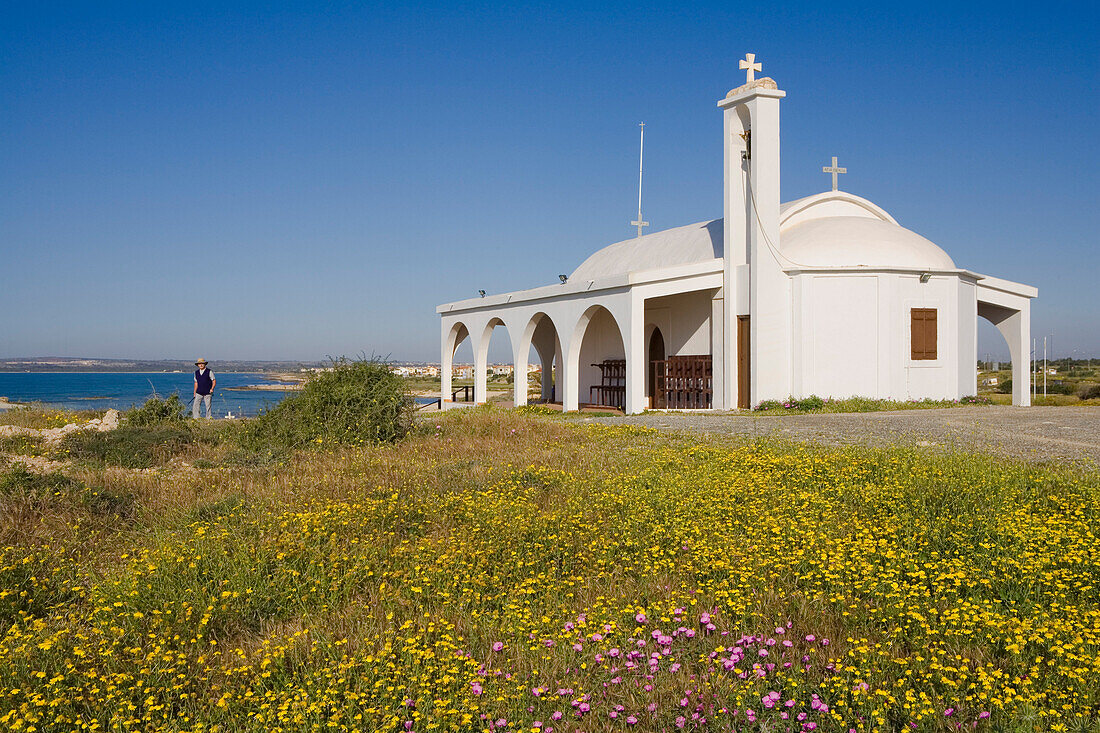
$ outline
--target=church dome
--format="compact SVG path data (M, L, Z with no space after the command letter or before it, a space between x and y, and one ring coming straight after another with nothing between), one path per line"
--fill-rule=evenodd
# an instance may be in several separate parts
M955 268L955 264L945 251L927 239L899 225L891 215L873 202L843 191L830 191L780 204L780 249L783 267L895 267L939 270ZM568 278L574 282L583 282L630 273L712 261L723 257L723 219L716 219L657 232L606 246L589 256Z
M892 222L864 216L829 216L807 220L783 229L780 238L780 250L786 266L825 267L896 267L934 270L955 269L955 263L945 251L929 240Z
M580 282L633 272L704 262L723 257L723 219L718 219L666 230L627 240L604 247L587 258L569 277L570 281Z

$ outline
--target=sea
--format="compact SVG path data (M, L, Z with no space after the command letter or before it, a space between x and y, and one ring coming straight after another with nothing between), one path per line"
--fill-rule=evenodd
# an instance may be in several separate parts
M0 373L0 395L15 403L36 403L45 406L73 410L125 410L142 404L154 394L164 398L176 393L184 403L189 403L193 394L193 373L187 372L125 373L121 372L101 373L67 372L21 373ZM270 390L235 390L230 388L254 385L275 384L279 382L261 374L251 373L215 372L217 383L212 405L215 417L238 416L255 416L265 409L276 405L293 392Z
M153 395L164 398L176 393L189 406L193 393L193 372L162 372L146 373L112 372L107 373L61 372L36 373L24 372L0 372L0 396L7 397L10 403L33 403L55 408L73 410L126 410L142 404ZM214 372L218 384L211 404L215 417L253 417L279 403L295 391L232 389L249 386L282 383L261 373ZM433 403L435 398L417 398L419 404Z

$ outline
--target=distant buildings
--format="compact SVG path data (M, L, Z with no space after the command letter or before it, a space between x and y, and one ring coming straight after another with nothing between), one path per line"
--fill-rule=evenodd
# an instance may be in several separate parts
M437 365L415 364L395 364L390 366L392 372L402 377L411 378L419 377L426 378L439 378L441 368ZM487 364L487 373L489 377L508 377L512 375L515 367L511 364ZM454 364L451 371L453 379L472 379L474 370L473 364ZM541 366L534 364L527 364L527 374L541 373Z

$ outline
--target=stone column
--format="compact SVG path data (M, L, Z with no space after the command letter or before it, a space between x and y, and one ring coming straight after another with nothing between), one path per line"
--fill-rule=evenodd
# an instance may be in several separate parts
M513 402L516 407L527 404L528 388L527 369L530 346L514 346L513 371ZM523 340L521 334L519 341Z
M628 323L620 324L626 360L626 388L625 411L628 415L643 412L646 408L646 353L647 347L644 336L645 321L644 316L644 297L633 287L630 292Z
M441 402L450 401L452 394L452 383L453 357L455 349L451 332L454 325L445 320L441 320L441 354L440 377L441 384L440 391Z
M493 325L489 324L482 331L475 349L474 380L474 404L483 404L487 402L487 355L489 343L493 329Z

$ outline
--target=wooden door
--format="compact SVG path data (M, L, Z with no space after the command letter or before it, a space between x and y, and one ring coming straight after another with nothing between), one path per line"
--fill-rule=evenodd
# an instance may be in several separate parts
M657 406L656 370L656 366L654 362L663 362L665 359L665 345L663 337L659 329L655 328L651 336L648 351L648 371L647 390L646 395L651 398L650 406Z
M738 316L737 342L738 356L737 362L738 366L737 405L738 409L746 409L751 407L750 378L750 316Z

